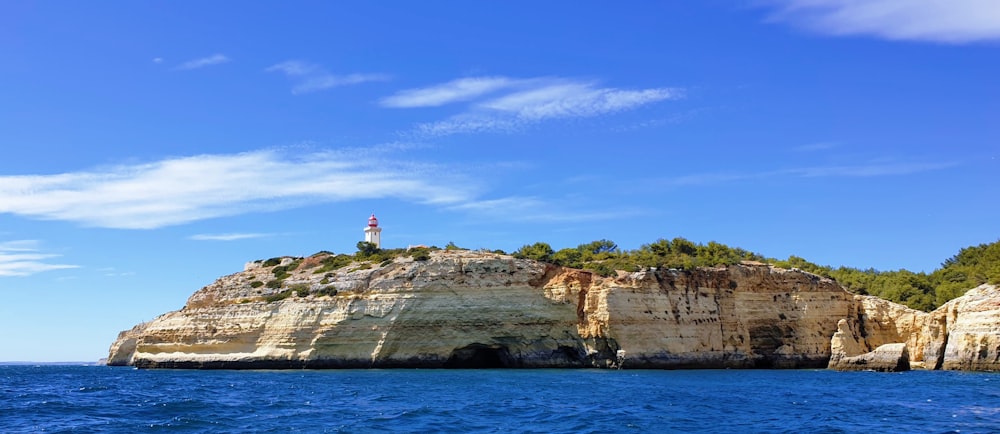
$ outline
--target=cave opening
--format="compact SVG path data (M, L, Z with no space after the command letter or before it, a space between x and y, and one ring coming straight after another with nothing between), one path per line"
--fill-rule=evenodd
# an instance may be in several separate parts
M513 361L507 348L499 345L486 345L477 343L453 350L450 356L443 366L447 368L474 369L507 368L514 366Z

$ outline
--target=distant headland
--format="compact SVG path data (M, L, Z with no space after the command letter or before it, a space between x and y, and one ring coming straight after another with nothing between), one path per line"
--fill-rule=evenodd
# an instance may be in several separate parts
M381 231L374 213L354 254L322 252L306 257L279 257L247 263L243 271L223 277L194 293L180 311L170 312L121 333L109 350L108 364L156 368L487 368L539 368L556 367L650 369L709 368L817 368L882 370L935 369L990 370L1000 369L1000 294L993 273L998 243L965 249L933 273L879 272L817 266L799 258L779 261L717 243L696 244L680 238L657 241L632 251L622 251L612 241L600 240L556 252L544 243L529 244L512 253L462 249L457 246L381 249ZM987 270L963 278L985 280L929 313L864 293L890 290L886 283L906 276L911 287L943 276L962 285L956 270ZM876 276L842 285L838 276L867 276Z

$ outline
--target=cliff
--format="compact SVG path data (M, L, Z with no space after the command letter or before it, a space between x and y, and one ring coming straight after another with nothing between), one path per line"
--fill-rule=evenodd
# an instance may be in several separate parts
M583 367L670 368L844 368L852 360L874 354L873 363L900 362L895 352L874 351L883 344L904 343L903 352L923 361L926 354L942 355L931 364L949 369L994 369L989 363L953 364L948 357L980 357L973 342L989 333L981 323L989 320L998 325L995 290L977 302L955 303L945 316L913 311L886 301L852 295L830 280L804 272L751 264L689 271L660 269L602 277L589 272L495 254L466 251L437 251L424 261L402 256L379 264L336 262L343 258L321 253L305 259L285 258L278 264L249 263L243 272L226 276L194 293L183 308L121 333L109 351L108 364L156 368ZM954 338L943 337L963 332L961 349ZM979 312L974 320L965 312Z

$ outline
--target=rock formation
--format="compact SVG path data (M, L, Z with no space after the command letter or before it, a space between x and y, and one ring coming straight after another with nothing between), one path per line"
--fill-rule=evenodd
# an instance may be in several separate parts
M845 370L868 369L877 370L899 370L888 368L893 365L905 366L898 360L906 356L912 368L991 371L1000 369L1000 289L992 285L982 285L951 301L929 313L914 310L874 297L856 296L855 310L838 324L838 329L832 338L830 368ZM905 344L904 352L886 344ZM877 359L880 363L869 364Z
M946 314L918 312L877 298L852 295L831 280L796 270L785 270L758 264L692 270L654 269L609 277L504 255L467 251L436 251L425 261L402 256L379 264L336 262L344 258L324 253L305 258L249 263L243 272L223 277L193 294L184 307L121 333L111 348L107 364L159 368L572 367L611 367L623 362L625 368L854 368L864 358L871 368L912 356L919 365L930 354L942 354L929 368L940 365L947 369L996 369L997 293L984 290L980 300L949 303ZM965 364L948 363L950 353L962 358L975 353L977 362ZM961 346L952 343L961 332Z

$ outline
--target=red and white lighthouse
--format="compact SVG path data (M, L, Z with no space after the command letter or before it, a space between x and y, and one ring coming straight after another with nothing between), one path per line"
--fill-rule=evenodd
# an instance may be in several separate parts
M376 217L373 213L368 220L368 225L364 228L365 238L365 242L373 244L380 249L381 245L380 235L382 228L378 227L378 221Z

